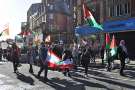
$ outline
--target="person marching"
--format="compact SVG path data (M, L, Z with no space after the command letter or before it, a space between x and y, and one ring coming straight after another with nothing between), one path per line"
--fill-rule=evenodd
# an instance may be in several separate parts
M90 61L90 57L91 51L90 47L85 49L84 48L82 55L81 56L81 60L82 64L85 69L85 77L89 76L88 75L88 66Z
M104 43L101 47L100 54L102 61L102 65L104 65L104 54L105 50L105 46Z
M43 70L45 70L44 75L44 80L47 80L48 67L48 63L46 59L47 59L48 48L47 47L44 42L42 42L40 48L39 53L39 57L41 61L41 64L40 69L38 73L38 77L40 77L40 73L41 74Z
M13 43L11 53L11 55L13 63L14 73L17 73L18 71L17 66L18 68L19 62L20 50L19 49L16 44L17 43Z
M123 71L125 66L125 60L128 56L128 54L127 49L125 45L125 41L123 40L121 40L119 46L117 50L118 56L118 57L120 60L121 64L120 71L120 75L124 76L122 75L124 75Z
M30 66L29 71L31 73L33 73L33 68L32 64L34 64L34 59L35 55L34 57L35 53L34 47L32 47L32 43L30 43L29 46L27 54L28 56L28 62Z
M62 56L63 63L72 64L73 63L72 59L73 59L72 53L69 49L65 49ZM68 66L63 67L64 69L64 73L63 71L64 76L68 76L71 77L70 72L70 68L71 68L73 67L66 65Z

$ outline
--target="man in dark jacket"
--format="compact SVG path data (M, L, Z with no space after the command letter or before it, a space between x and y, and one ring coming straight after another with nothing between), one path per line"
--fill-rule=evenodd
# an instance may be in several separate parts
M40 73L41 74L43 70L45 70L44 74L44 78L46 81L47 77L48 69L47 59L46 61L48 50L47 46L45 46L45 45L42 41L39 53L39 57L41 61L41 65L40 69L38 73L39 78L40 77Z
M88 67L90 60L91 49L89 48L87 48L87 49L83 51L81 59L83 66L85 69L85 76L88 76Z
M125 45L125 41L123 39L122 41L121 39L120 44L117 51L118 55L119 58L121 63L120 74L121 75L123 76L124 75L123 71L125 66L125 60L128 56L127 49Z

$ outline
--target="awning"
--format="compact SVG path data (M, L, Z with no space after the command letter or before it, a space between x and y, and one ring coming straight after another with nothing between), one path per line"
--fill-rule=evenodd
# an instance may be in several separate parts
M102 31L97 28L93 27L91 27L88 25L83 25L85 26L80 26L76 27L75 32L76 36L77 35L83 36L86 35L94 34L102 32Z
M111 21L107 21L103 23L104 32L122 32L131 31L135 31L135 18L130 18L126 20L119 20Z
M135 31L135 18L128 18L130 19L122 20L108 21L104 22L103 25L103 31L98 29L98 28L88 26L90 25L85 25L76 27L75 32L76 35L80 35L81 36L93 34L100 33L100 32L107 33L124 32L131 31Z

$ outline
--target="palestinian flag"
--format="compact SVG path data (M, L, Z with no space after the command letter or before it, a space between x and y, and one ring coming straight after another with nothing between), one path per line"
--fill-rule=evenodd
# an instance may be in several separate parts
M4 31L3 29L3 33L6 35L9 35L9 28L7 27Z
M92 27L99 28L97 29L103 30L103 28L101 27L102 26L97 23L89 9L83 4L83 14L85 21L87 21L88 24Z
M9 36L9 24L5 24L7 25L4 25L4 29L0 34L0 36L4 35Z
M110 49L110 37L109 33L106 33L106 49Z
M5 29L3 31L4 34L8 36L9 36L9 23L5 25Z
M116 54L117 50L116 39L115 41L115 36L113 34L113 36L110 47L111 51L111 56L117 55Z

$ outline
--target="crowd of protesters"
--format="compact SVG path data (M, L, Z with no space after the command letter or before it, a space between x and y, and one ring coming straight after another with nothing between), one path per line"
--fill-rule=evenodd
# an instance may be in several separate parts
M81 66L84 67L85 75L86 76L88 76L88 71L89 63L92 62L96 64L96 60L95 62L96 57L97 51L94 51L92 45L87 44L83 46L80 46L76 44L70 45L65 46L64 44L52 44L52 45L42 42L41 45L33 47L33 43L30 43L27 49L27 61L29 65L29 71L30 73L34 73L33 66L36 59L39 63L40 69L37 74L37 75L39 78L44 69L44 78L46 81L47 77L48 69L48 65L47 58L48 50L52 50L56 55L64 61L71 61L75 67L72 68L77 70L77 67ZM13 62L13 65L14 73L20 72L18 70L19 63L19 59L21 55L21 48L20 50L16 44L17 43L14 43L10 45L13 47L8 47L6 50L6 56L4 51L4 54L2 50L0 47L0 60L2 60L2 56L3 54L3 58L5 54L6 59ZM125 41L123 40L121 40L117 52L117 59L119 59L121 63L120 74L120 75L124 75L123 71L125 66L125 58L128 57L127 48L125 46ZM104 64L104 57L105 49L105 45L102 45L98 52L101 52L97 56L101 54L102 64ZM63 73L66 77L67 76L71 77L70 72L71 69L69 68L64 68ZM110 66L109 67L110 62L108 62L108 66L109 68ZM110 58L108 58L108 61L109 61Z

